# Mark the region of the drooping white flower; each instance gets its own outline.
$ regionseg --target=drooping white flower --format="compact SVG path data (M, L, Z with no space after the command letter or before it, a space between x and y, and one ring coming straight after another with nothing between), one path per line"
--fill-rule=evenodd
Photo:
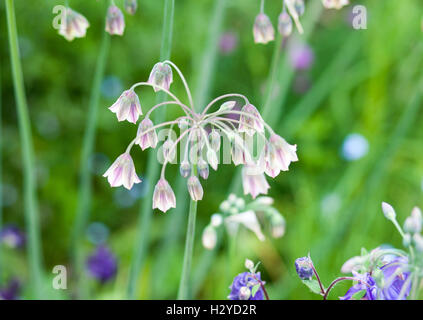
M175 208L176 206L176 200L175 195L171 187L167 181L163 178L160 178L155 187L153 195L153 209L157 208L163 212L165 212L171 208Z
M254 199L260 194L267 194L267 192L270 187L263 173L253 172L256 170L251 170L251 166L247 166L242 168L242 182L245 195L250 194Z
M122 185L129 190L131 189L134 183L139 183L142 181L138 177L135 171L135 167L132 159L129 153L126 152L120 155L106 172L103 176L108 178L108 181L111 187L117 187Z
M241 111L246 114L241 114L239 128L238 127L239 132L244 132L251 136L255 134L255 132L258 132L263 133L264 131L264 126L263 124L264 122L260 114L256 108L251 104L246 104L242 109Z
M296 153L297 148L296 145L291 145L284 139L278 135L272 134L266 147L266 174L272 177L274 177L279 174L280 171L288 171L290 163L292 162L299 161Z
M338 9L338 10L345 6L349 4L349 0L322 0L323 6L328 9Z
M284 11L279 15L278 20L278 30L281 35L285 37L291 36L293 28L293 23L291 18L289 14L285 11Z
M255 21L253 28L253 32L254 38L255 43L261 43L265 44L269 42L274 40L274 29L272 24L268 16L263 13L259 13L256 18Z
M151 130L153 127L153 122L148 118L144 118L141 122L138 128L137 134L137 138L135 143L139 145L140 146L142 150L144 150L150 147L155 148L157 145L158 141L158 137L156 131L153 129Z
M63 36L66 40L71 41L75 38L80 38L85 37L87 28L89 27L89 23L87 19L82 15L75 11L70 8L66 8L64 13L64 17L60 25L59 30L59 34Z
M125 25L124 16L121 10L116 6L112 4L112 5L109 6L106 19L106 23L105 30L111 35L118 35L122 36L125 28Z
M142 115L142 111L139 99L132 88L128 90L124 91L114 104L109 108L112 112L116 114L118 121L122 121L127 120L127 121L135 124L140 116Z
M155 64L150 74L148 81L150 84L154 85L153 88L155 92L159 91L163 88L167 90L169 90L170 86L173 81L173 75L171 67L168 64L159 62Z
M255 213L251 210L248 210L248 211L230 216L225 219L226 224L227 223L234 223L243 225L245 227L255 233L257 237L260 241L264 241L265 237L261 230L261 228Z
M199 180L197 176L190 176L192 177L188 178L187 184L188 190L192 200L197 201L202 200L203 196L203 189Z

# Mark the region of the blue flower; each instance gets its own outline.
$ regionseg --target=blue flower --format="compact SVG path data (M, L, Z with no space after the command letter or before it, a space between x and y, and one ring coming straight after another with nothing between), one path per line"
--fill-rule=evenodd
M111 279L116 275L117 269L117 262L116 258L112 252L108 248L103 245L99 245L96 250L92 255L87 258L86 265L87 269L90 275L98 280L102 283L106 282Z
M361 298L364 300L378 300L376 299L385 300L405 300L409 294L411 289L411 284L409 283L405 289L404 295L400 296L401 291L406 281L410 275L410 272L402 272L397 274L398 268L405 269L409 261L405 258L397 258L379 268L382 272L384 285L382 289L377 285L375 280L370 273L362 275L354 273L354 277L357 279L358 283L351 287L344 296L339 299L344 300L352 300L354 295L360 291L366 290L365 295Z
M308 257L304 257L296 259L295 264L296 271L301 280L308 280L312 278L313 274L312 262L310 258Z
M251 290L253 286L257 285L261 279L260 272L253 274L249 272L246 272L239 274L235 277L231 286L230 285L231 292L227 299L234 300L264 300L264 295L261 286L254 296L251 294ZM250 292L250 294L245 294Z
M25 235L17 226L13 225L8 225L4 226L0 231L0 242L4 243L5 244L11 248L21 248L24 246L25 242Z

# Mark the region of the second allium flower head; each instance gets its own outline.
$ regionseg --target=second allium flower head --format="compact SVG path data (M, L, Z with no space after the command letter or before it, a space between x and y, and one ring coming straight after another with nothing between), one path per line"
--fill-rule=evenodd
M152 87L155 91L162 91L169 96L170 100L162 102L152 107L145 115L144 119L140 122L136 136L128 146L126 150L113 164L104 175L112 187L123 186L128 189L132 188L133 184L141 182L136 174L134 164L130 155L130 151L134 145L139 145L142 150L149 148L156 148L158 144L158 137L156 129L160 128L177 126L181 129L179 136L173 137L171 129L167 135L162 148L163 164L160 178L155 187L153 197L153 207L165 212L176 205L175 195L170 185L165 178L165 170L168 163L173 161L179 144L181 153L180 173L187 181L187 187L192 200L197 201L202 199L204 193L199 177L206 180L209 175L209 164L214 170L218 170L219 160L218 152L221 148L221 138L226 138L231 144L231 156L235 165L243 165L243 185L245 194L251 194L253 198L261 194L266 194L269 187L264 174L274 177L282 171L286 171L292 161L297 161L296 147L287 143L282 137L278 136L262 118L259 112L248 100L245 96L238 94L229 94L218 97L209 103L201 113L195 111L190 90L182 73L171 61L164 61L156 64L151 71L148 81L136 83L129 89L125 91L109 109L116 114L118 121L126 121L136 123L143 114L139 98L135 92L135 88L142 86ZM176 105L185 114L173 120L154 125L149 115L155 110L170 105ZM172 68L177 72L182 81L186 91L189 103L185 104L169 90L173 79ZM258 158L254 159L252 152L246 142L247 138L251 139L256 135L266 142ZM242 99L244 105L241 110L235 109L236 101L225 101L216 112L207 112L220 101L229 98Z

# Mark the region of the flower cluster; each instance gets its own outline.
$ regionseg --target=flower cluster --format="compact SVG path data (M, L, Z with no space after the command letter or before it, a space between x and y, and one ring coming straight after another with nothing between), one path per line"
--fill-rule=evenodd
M234 279L230 287L231 291L227 299L234 300L264 300L264 298L269 299L267 295L266 291L264 287L265 282L261 280L260 272L255 272L259 264L255 265L250 259L246 259L245 266L249 271L238 274Z
M263 220L270 229L270 234L275 238L279 238L283 236L285 232L285 219L272 205L274 200L269 197L260 197L251 202L246 204L244 199L237 197L232 193L220 206L220 213L216 213L211 216L210 222L203 231L202 238L202 243L205 248L210 250L216 247L217 239L217 231L219 227L224 226L231 237L236 234L240 225L254 233L261 242L265 240L259 220Z
M286 37L291 35L293 28L293 20L300 34L304 32L301 24L299 18L304 14L305 8L304 0L284 0L283 2L282 11L278 18L278 30L281 35ZM254 25L253 30L254 39L255 43L261 43L265 44L269 42L274 40L275 36L275 31L270 19L264 12L264 0L262 0L261 3L260 13L256 17Z
M134 145L138 145L142 150L158 147L159 137L155 129L169 127L160 154L163 165L160 178L155 187L153 197L153 207L165 212L176 205L174 192L165 178L165 171L167 164L175 162L179 144L181 153L180 174L187 179L187 187L192 200L197 201L203 198L203 189L199 178L206 180L209 175L209 166L214 170L218 169L221 150L223 160L228 159L228 164L232 160L235 165L243 165L242 173L244 193L256 198L260 194L266 194L269 187L264 174L274 178L282 171L287 171L291 162L298 161L296 153L296 145L291 145L273 131L271 127L263 120L259 112L243 94L227 94L214 99L199 113L194 108L191 93L183 74L170 60L155 64L147 82L138 82L123 93L109 109L116 114L118 120L136 123L143 114L140 101L134 90L140 86L150 86L156 91L162 91L168 95L170 99L153 106L139 123L136 137L130 143L125 151L104 174L112 187L124 186L128 189L132 188L133 184L141 182L136 173L130 152ZM172 121L154 124L149 116L153 111L171 105L177 105L183 114ZM173 79L173 70L177 71L185 88L189 102L189 106L185 104L169 90ZM231 98L242 99L241 110L235 106L240 102L233 100L225 101L216 112L208 112L217 103ZM251 146L254 138L262 144L258 156L254 157ZM179 126L180 132L179 137L172 129ZM229 142L230 146L226 151L222 142Z
M76 38L81 38L85 37L87 29L90 25L87 19L81 14L68 7L66 7L63 12L59 26L59 34L63 36L66 40L71 41ZM125 28L124 16L121 10L114 3L112 0L111 3L107 11L105 29L110 35L118 35L122 36ZM124 8L131 15L135 14L137 7L137 0L125 0Z

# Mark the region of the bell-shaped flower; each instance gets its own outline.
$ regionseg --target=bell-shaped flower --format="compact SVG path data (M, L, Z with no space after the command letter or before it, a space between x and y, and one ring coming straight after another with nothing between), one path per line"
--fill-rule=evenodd
M190 176L192 177L188 178L187 184L188 190L192 200L195 201L197 201L202 200L203 196L203 189L199 180L197 176Z
M211 148L207 150L207 154L206 154L208 162L213 169L214 170L216 171L218 167L218 158L216 152L212 149Z
M263 13L259 13L256 18L255 21L253 28L253 32L254 38L255 43L261 43L265 44L269 42L274 40L274 29L272 24L268 16Z
M235 166L241 165L239 164L245 165L252 162L251 155L248 150L248 147L243 139L238 135L234 135L232 141L232 145L231 150L232 160Z
M209 168L208 164L203 158L199 158L198 161L197 165L198 173L205 181L208 178L209 174Z
M172 189L169 184L164 178L160 178L155 187L153 195L153 209L157 208L163 212L165 212L171 208L175 208L176 206L176 200L175 195Z
M109 108L112 112L116 114L118 121L122 121L127 120L127 121L135 124L138 120L139 116L143 115L139 99L133 89L129 89L124 91L114 104Z
M176 151L175 143L170 136L169 136L163 144L163 156L166 161L171 162L175 159Z
M103 176L107 178L109 183L111 187L117 187L123 185L126 189L130 190L134 183L140 183L141 181L138 177L136 173L134 164L130 154L125 152L117 158L108 170L107 170Z
M202 243L205 249L211 250L215 248L217 241L217 233L214 227L210 225L203 230L202 237Z
M278 30L281 35L285 37L287 37L291 35L293 30L293 24L292 19L289 14L285 11L284 11L279 15L278 20Z
M124 5L125 11L132 15L134 15L137 9L137 0L125 0Z
M191 167L190 163L186 160L183 160L180 166L180 173L183 178L187 178L191 173Z
M239 128L238 127L239 132L244 132L251 136L257 131L263 133L264 131L264 126L263 124L264 122L260 114L256 108L251 104L246 104L242 109L241 111L246 114L241 114Z
M254 200L259 194L267 194L267 191L270 187L263 173L262 173L253 166L249 165L243 167L242 172L242 180L244 192L245 196L250 193Z
M349 4L349 0L322 0L323 6L328 9L338 9L338 10L345 6Z
M281 171L288 171L290 163L292 162L299 161L296 153L297 148L296 145L291 145L287 143L285 139L276 134L272 134L266 147L266 172L269 176L274 177Z
M214 129L210 132L209 137L209 142L212 149L217 152L220 148L221 142L221 136L217 130Z
M173 81L173 78L172 69L168 64L159 62L155 64L151 72L149 77L148 82L153 85L153 88L155 92L160 91L162 87L163 88L167 90L169 90L170 86Z
M59 34L63 36L66 40L71 41L75 38L80 38L85 37L87 28L89 27L89 23L87 19L82 15L75 11L69 8L66 8L64 13L65 13L63 20L61 22L59 29Z
M234 223L243 225L245 227L255 233L255 234L260 241L264 241L265 237L262 232L261 229L259 222L254 211L250 210L248 210L248 211L230 216L225 219L225 223Z
M150 147L155 148L157 145L158 141L158 137L155 130L150 128L153 128L153 122L148 118L144 118L141 122L138 128L137 134L137 138L135 143L139 145L140 146L142 150L144 150Z
M125 29L125 25L124 16L121 10L115 5L110 5L107 13L105 30L111 35L123 35L124 29Z

